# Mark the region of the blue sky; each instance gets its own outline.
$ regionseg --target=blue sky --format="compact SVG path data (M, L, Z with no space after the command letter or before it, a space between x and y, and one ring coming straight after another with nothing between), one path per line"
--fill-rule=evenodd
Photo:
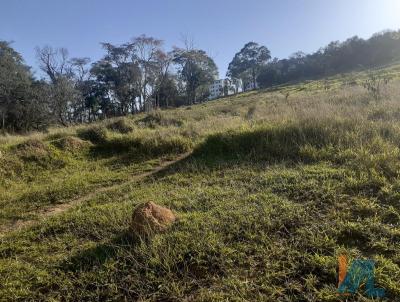
M193 36L196 47L206 50L213 57L219 68L221 77L225 74L227 66L234 55L246 42L253 41L266 45L271 51L274 57L286 57L298 50L312 52L334 40L343 40L354 35L367 38L373 33L386 29L400 29L400 0L237 0L148 0L144 1L132 0L30 0L0 0L0 40L14 41L13 47L22 54L28 64L38 70L34 50L36 46L50 45L54 47L66 47L72 57L89 57L93 60L99 59L103 54L99 42L123 43L133 37L144 33L164 40L167 49L173 45L181 46L181 35Z

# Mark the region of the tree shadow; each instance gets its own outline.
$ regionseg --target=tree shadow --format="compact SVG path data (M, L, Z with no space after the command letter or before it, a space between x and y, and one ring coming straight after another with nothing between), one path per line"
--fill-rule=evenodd
M325 127L317 123L310 122L302 124L290 124L280 127L260 127L256 129L218 133L208 137L194 150L193 155L194 158L208 165L212 165L216 163L229 162L236 161L249 163L262 161L273 163L310 163L315 161L318 156L310 152L304 152L308 148L312 148L313 153L317 153L325 147L336 142L336 137Z
M141 239L132 235L129 231L126 231L116 236L107 242L95 246L95 247L87 249L82 251L62 262L57 266L62 270L66 272L73 272L90 271L95 268L100 267L109 259L115 258L119 250L125 248L131 248L136 245L139 244Z

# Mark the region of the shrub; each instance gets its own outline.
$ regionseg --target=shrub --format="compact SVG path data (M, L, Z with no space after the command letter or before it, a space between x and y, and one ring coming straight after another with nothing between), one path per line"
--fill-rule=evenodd
M172 118L167 117L160 111L158 110L147 114L147 116L142 119L138 121L138 123L149 127L154 128L157 126L174 126L179 127L183 125L183 121Z
M107 131L104 127L98 126L95 126L91 127L78 130L77 133L80 138L84 140L87 140L91 142L96 144L103 143L107 140Z
M249 120L253 119L256 113L256 107L257 106L253 105L249 107L245 117L246 117L247 120Z
M382 95L382 87L388 84L388 83L390 79L387 77L379 77L373 74L369 74L368 78L362 83L362 85L368 92L372 97L373 99L377 101L381 99Z
M118 132L124 134L126 134L132 131L133 129L127 122L125 119L120 119L116 121L107 125L107 128L112 131Z

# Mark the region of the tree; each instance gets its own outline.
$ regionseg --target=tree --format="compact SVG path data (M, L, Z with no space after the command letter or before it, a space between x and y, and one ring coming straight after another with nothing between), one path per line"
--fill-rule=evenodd
M265 87L305 79L317 78L321 77L350 71L362 68L378 66L392 62L400 57L400 32L386 31L373 35L369 40L364 40L356 36L350 38L343 42L335 41L330 43L325 47L320 49L312 54L306 55L300 52L296 53L287 59L277 60L268 63L261 71L257 78L260 86Z
M187 49L175 48L173 52L174 57L173 61L178 67L178 72L179 78L182 82L185 88L186 100L186 104L192 104L205 99L208 97L208 85L218 77L218 69L213 59L208 56L205 51L196 49Z
M170 59L167 56L162 49L163 41L152 37L148 37L145 35L141 35L141 36L134 38L131 45L135 51L135 57L134 57L141 72L141 76L138 83L141 96L142 109L144 105L148 109L153 107L153 102L149 98L154 94L157 89L156 87L161 85L165 75L168 71Z
M263 68L257 78L258 85L262 88L264 88L272 86L277 83L279 83L279 70L276 65L277 64L269 64Z
M90 108L87 108L87 103L86 98L90 97L92 90L92 84L91 76L89 68L90 58L84 57L82 58L72 58L69 62L71 65L71 69L72 77L75 89L80 93L76 95L77 98L72 105L73 119L82 123L83 122L90 121Z
M46 105L42 100L39 87L39 84L35 84L29 67L25 65L21 55L12 48L8 42L4 41L0 41L0 128L4 130L13 131L27 131L33 129L42 130L49 122L49 117Z
M84 64L89 60L85 58L69 60L68 57L68 51L64 48L54 49L48 45L42 48L36 47L36 54L41 70L46 73L51 82L50 91L52 102L50 107L53 113L56 118L57 122L65 126L76 121L78 115L80 115L77 109L82 102L82 94L76 86L77 82L79 78L84 76ZM78 70L78 78L74 72L74 68Z
M68 60L68 50L65 48L54 49L50 46L44 46L43 48L37 47L36 50L36 55L39 62L39 66L41 70L47 74L50 79L52 83L56 83L59 78L64 77L71 77L72 73L71 65Z
M118 46L107 43L103 43L103 47L106 49L107 53L103 59L93 65L92 73L107 91L111 92L110 101L119 104L119 113L124 114L137 112L157 106L156 101L157 90L162 84L168 72L172 59L171 55L164 52L162 48L163 41L142 34L141 36L134 38L129 42Z
M249 82L249 77L254 89L257 83L256 80L262 67L266 65L271 58L270 52L267 47L258 44L254 42L249 42L237 53L235 55L233 59L230 63L228 67L228 71L227 76L233 78L237 78L242 80L244 84Z
M91 70L92 73L101 86L101 90L105 91L110 106L113 107L114 115L123 115L141 110L141 103L137 109L137 99L140 95L140 91L141 71L135 59L135 50L131 44L127 44L119 46L113 45L109 43L102 43L107 52L104 58L94 64Z
M163 80L157 88L157 90L152 96L156 101L157 107L165 108L172 107L176 107L180 105L180 97L179 92L176 81L177 81L175 76L171 74L167 74Z

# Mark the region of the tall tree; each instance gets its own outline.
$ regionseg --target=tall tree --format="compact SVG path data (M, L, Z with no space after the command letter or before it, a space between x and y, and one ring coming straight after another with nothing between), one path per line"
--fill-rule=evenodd
M155 38L142 35L141 36L134 38L131 45L135 51L133 59L136 61L138 66L141 71L141 76L138 81L141 98L142 107L144 106L148 109L154 106L151 96L155 93L157 86L161 84L165 75L168 70L170 60L168 60L168 56L164 52L162 48L163 41Z
M256 86L256 80L259 73L263 66L265 66L271 58L270 52L267 47L258 44L254 42L249 42L237 53L235 55L233 59L229 64L228 69L227 76L233 78L237 78L241 79L244 83L248 82L249 77L254 89Z
M39 66L41 70L47 74L50 79L52 83L56 83L59 78L64 77L70 77L72 74L71 65L68 59L68 51L66 48L62 48L54 49L50 46L44 46L43 48L37 47L36 50L36 55L39 62Z
M42 97L41 90L41 85L34 83L30 68L25 65L21 55L12 48L8 42L4 41L0 41L0 128L10 131L27 131L31 129L44 129L49 123L49 114L47 106Z
M108 43L103 43L103 47L107 52L103 59L93 64L91 72L96 78L100 85L102 90L106 91L108 101L111 107L113 107L114 115L122 115L142 110L141 109L141 103L136 100L140 95L140 85L142 74L136 59L135 49L131 43L126 44L119 46Z
M184 85L186 93L186 100L187 104L192 104L198 101L201 101L207 98L208 86L214 80L218 77L218 69L213 59L208 56L205 51L196 49L184 49L176 48L173 52L174 57L173 61L178 67L178 74Z
M76 121L76 109L82 101L82 95L76 86L76 78L74 72L74 63L76 66L78 59L70 61L68 57L68 51L64 48L54 49L48 45L42 48L36 47L36 54L41 70L46 73L51 82L50 90L52 102L51 107L52 111L58 122L65 126ZM82 59L81 64L87 59Z

